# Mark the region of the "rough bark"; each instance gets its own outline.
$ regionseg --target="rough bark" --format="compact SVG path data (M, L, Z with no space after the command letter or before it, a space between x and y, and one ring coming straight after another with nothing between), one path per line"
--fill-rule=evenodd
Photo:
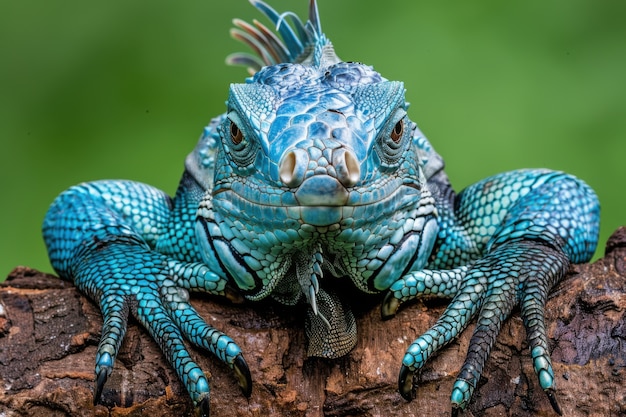
M222 329L240 344L250 367L254 383L252 396L248 399L242 396L233 376L227 368L203 352L192 349L195 358L211 377L211 408L213 416L391 416L444 416L450 414L449 397L454 378L462 365L472 328L428 362L422 373L416 399L410 403L403 400L397 392L397 376L402 357L409 343L432 324L442 312L443 304L435 302L415 303L402 309L394 320L381 321L377 304L358 313L359 343L349 355L339 360L306 359L306 343L301 316L272 305L234 305L215 299L196 297L193 303L207 321ZM193 414L193 407L178 379L146 332L134 323L130 327L113 373L105 387L101 403L93 406L94 358L102 321L97 307L80 294L70 283L28 268L17 267L0 287L0 416L180 416ZM546 318L558 386L558 398L565 416L626 416L626 228L620 228L609 241L604 258L592 264L575 266L553 292L547 306ZM466 416L555 416L540 387L533 372L521 319L515 314L503 327Z

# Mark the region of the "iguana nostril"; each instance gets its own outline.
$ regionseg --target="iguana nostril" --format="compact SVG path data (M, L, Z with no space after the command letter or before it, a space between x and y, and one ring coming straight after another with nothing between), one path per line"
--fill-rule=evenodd
M280 179L287 187L297 187L303 182L308 165L309 160L307 152L302 149L293 149L284 155L279 167L279 173Z
M310 164L310 156L308 151L304 149L296 148L285 153L279 165L279 176L282 183L287 186L292 188L300 186L304 180ZM352 187L356 185L360 178L360 166L356 157L353 152L341 147L333 150L330 163L334 169L337 180L345 187Z
M360 180L360 168L359 163L354 153L343 148L333 150L332 163L336 171L338 180L346 187L352 187Z

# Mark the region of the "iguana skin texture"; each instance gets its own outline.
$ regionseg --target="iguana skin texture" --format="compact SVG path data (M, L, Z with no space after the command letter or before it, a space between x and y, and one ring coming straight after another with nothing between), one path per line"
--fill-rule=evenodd
M502 323L517 305L524 321L534 366L540 385L560 415L544 322L544 306L550 289L561 279L571 264L589 261L596 248L599 225L599 203L591 187L569 174L547 170L519 170L492 176L456 193L449 184L441 158L408 115L403 83L388 80L365 64L341 62L321 29L316 2L311 0L309 18L304 24L292 14L280 14L261 1L251 1L276 26L279 37L262 24L236 20L232 35L250 45L258 55L234 54L227 61L248 66L251 76L244 83L231 85L225 113L213 119L186 160L184 173L174 199L151 186L131 181L100 181L76 185L61 194L52 204L44 220L43 233L52 265L60 276L71 280L99 306L105 319L96 358L94 403L98 401L124 336L130 313L148 330L178 374L201 415L209 415L209 380L190 357L183 340L208 350L232 368L245 395L251 395L252 381L243 354L234 340L205 322L189 304L189 292L201 292L254 301L269 298L287 306L307 309L308 355L333 358L348 354L357 341L357 329L350 305L366 294L383 294L382 317L391 318L403 302L423 296L445 297L452 300L441 318L406 350L399 376L399 392L407 401L414 397L416 377L430 356L451 341L475 318L477 322L466 360L450 395L453 416L468 405Z

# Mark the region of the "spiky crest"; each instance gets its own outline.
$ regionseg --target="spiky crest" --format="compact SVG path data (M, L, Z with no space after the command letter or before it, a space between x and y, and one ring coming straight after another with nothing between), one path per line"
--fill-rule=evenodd
M332 44L322 31L319 16L316 0L309 0L309 18L304 25L296 14L288 11L280 14L261 0L250 0L251 4L264 14L274 24L276 33L272 32L269 28L255 19L250 24L240 19L233 19L234 27L230 32L232 37L251 47L255 54L241 52L232 54L227 57L226 62L231 65L242 65L248 67L249 74L253 75L263 67L283 63L297 63L317 67L326 67L342 61L335 53ZM288 17L291 23L287 22Z

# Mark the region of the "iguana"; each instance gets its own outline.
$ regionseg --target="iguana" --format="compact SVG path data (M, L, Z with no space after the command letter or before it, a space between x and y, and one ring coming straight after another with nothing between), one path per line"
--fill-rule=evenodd
M234 340L205 322L189 304L189 292L199 291L254 301L270 298L282 304L307 309L308 355L333 358L348 354L358 340L355 319L347 301L369 293L383 293L382 317L391 318L403 302L426 295L452 299L440 319L408 347L399 372L399 392L407 401L414 397L414 377L430 356L455 338L475 318L477 322L466 358L451 394L452 415L467 407L502 323L518 305L527 333L535 372L555 411L560 414L544 321L544 306L549 292L573 263L588 262L596 248L599 225L599 203L591 187L569 174L542 169L518 170L492 176L456 193L448 182L442 159L408 115L403 82L389 81L367 64L341 61L321 29L316 2L311 0L308 20L304 23L292 13L280 14L260 0L250 0L276 27L277 35L258 21L250 24L237 20L233 35L252 47L256 54L233 54L227 61L248 66L252 75L243 83L230 85L225 113L211 120L185 162L185 169L174 199L149 185L128 181L99 181L75 185L55 199L44 220L43 233L53 268L98 304L105 319L96 358L94 403L98 401L125 333L129 313L142 323L164 352L202 415L209 415L209 380L189 356L184 340L208 350L232 368L245 395L251 395L252 381L243 354Z

